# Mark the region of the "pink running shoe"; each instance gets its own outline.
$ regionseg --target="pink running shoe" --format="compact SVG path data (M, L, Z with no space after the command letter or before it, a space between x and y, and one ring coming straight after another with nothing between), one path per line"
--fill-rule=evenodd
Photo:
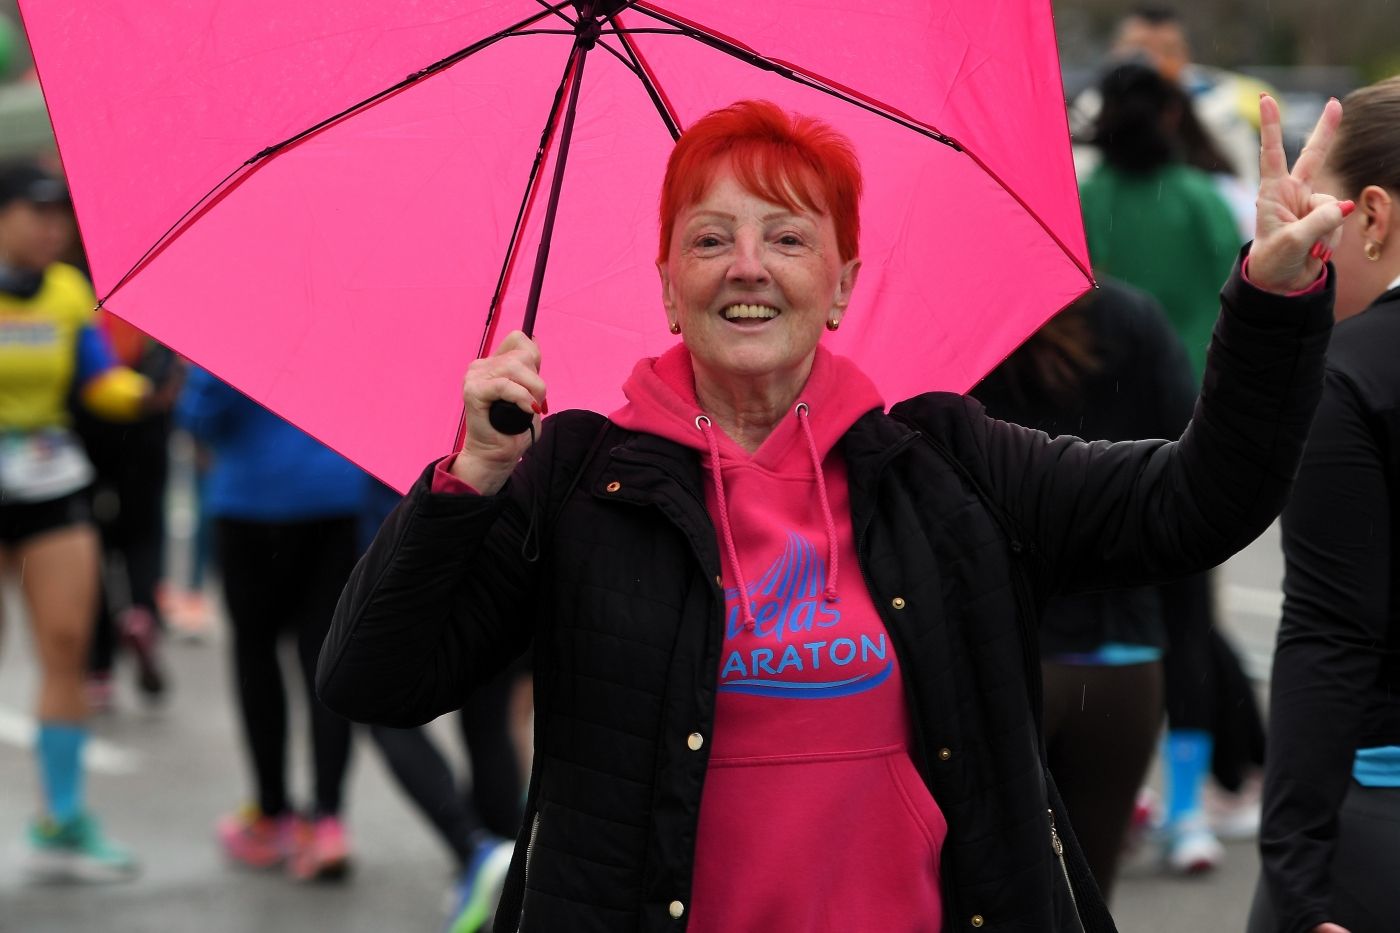
M350 866L350 853L347 835L343 823L335 816L321 816L309 822L303 822L299 844L288 861L288 873L297 881L333 881L343 879L348 873Z
M256 806L247 806L235 813L221 818L216 825L216 831L222 847L229 858L248 867L262 869L275 867L288 861L293 853L302 820L288 813L278 818L264 816Z
M160 696L166 690L166 680L159 657L160 631L155 617L150 610L139 606L132 606L121 613L118 620L118 628L122 642L130 651L136 663L138 688L145 697L152 699Z

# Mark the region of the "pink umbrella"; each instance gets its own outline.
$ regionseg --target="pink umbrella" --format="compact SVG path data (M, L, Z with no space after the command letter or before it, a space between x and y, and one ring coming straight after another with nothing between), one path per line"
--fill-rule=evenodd
M88 0L74 4L20 0L103 304L398 487L453 445L460 415L459 385L467 360L519 325L536 304L552 408L614 409L632 362L670 346L654 265L659 183L675 133L705 113L741 98L763 98L832 123L856 141L865 174L861 282L845 326L829 342L872 374L889 401L932 389L965 390L1046 319L1090 286L1048 0L889 0L876 4L816 0L723 4L686 0L536 0L373 2L362 0L189 0L152 6L149 0Z

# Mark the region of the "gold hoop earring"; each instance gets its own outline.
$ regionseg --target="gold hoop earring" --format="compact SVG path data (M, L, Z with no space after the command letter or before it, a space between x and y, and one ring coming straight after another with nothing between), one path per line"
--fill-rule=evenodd
M827 320L825 325L828 330L833 332L837 331L840 325L840 319L836 318Z
M1379 260L1381 256L1381 245L1377 241L1371 240L1367 240L1364 246L1363 250L1366 257L1369 261L1375 262Z
M674 335L679 335L681 332L681 325L677 322L674 321L670 323L669 328L670 332Z

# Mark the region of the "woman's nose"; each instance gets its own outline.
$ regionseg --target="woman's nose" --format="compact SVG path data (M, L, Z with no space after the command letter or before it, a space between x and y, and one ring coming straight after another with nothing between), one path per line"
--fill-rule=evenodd
M769 276L764 262L763 245L760 237L746 234L742 234L736 237L732 261L728 273L730 280L749 283L767 281Z

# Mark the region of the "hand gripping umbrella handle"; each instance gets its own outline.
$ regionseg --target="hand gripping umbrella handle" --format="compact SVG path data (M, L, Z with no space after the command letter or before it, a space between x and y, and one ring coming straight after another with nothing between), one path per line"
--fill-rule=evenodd
M560 138L559 154L555 166L550 195L543 224L530 291L521 330L528 336L532 337L564 174L587 51L596 37L596 33L591 37L581 32L573 50L576 60ZM515 404L502 400L492 402L489 413L490 425L499 433L512 436L525 433L533 424L533 416Z

